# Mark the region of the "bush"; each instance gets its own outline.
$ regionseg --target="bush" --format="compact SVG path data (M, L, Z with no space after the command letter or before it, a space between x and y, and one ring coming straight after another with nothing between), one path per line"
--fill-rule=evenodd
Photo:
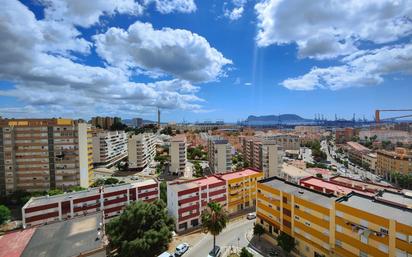
M240 255L240 257L253 257L253 254L248 251L244 246L241 250Z
M4 224L7 221L11 218L11 214L10 209L3 205L0 205L0 225Z

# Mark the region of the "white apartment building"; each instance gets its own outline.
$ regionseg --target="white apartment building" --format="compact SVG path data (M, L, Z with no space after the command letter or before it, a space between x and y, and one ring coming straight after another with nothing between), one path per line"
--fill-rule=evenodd
M262 149L262 170L264 174L264 178L266 178L276 176L281 177L283 159L284 155L284 151L282 149L279 145L277 145L276 141L263 141L261 145Z
M155 156L156 152L156 136L152 133L141 133L143 134L133 135L128 141L128 152L129 170L135 170L140 171L146 168L153 160Z
M96 164L101 164L107 167L114 165L114 164L127 156L127 148L128 136L126 132L122 131L105 131L103 132L97 133L97 135L93 137L93 162Z
M215 173L217 172L221 173L230 172L232 167L232 161L231 146L228 141L228 140L217 137L213 138L210 138L208 142L208 152L209 164L211 171Z
M171 137L170 144L171 142L169 153L171 160L170 172L174 174L184 174L185 168L186 170L187 154L187 148L186 139L185 135L181 134L183 135L177 135L172 138Z

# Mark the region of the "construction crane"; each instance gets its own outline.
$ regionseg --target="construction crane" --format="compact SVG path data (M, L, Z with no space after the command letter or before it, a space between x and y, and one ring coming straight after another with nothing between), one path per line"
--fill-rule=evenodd
M412 114L405 115L401 116L387 118L381 119L380 116L381 112L412 112L412 109L387 109L383 110L375 110L375 120L376 124L378 124L383 120L393 120L401 118L412 117Z

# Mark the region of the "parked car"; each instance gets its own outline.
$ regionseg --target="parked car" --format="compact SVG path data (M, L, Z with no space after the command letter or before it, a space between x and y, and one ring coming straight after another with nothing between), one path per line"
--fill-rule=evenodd
M210 251L208 255L208 257L220 257L221 255L221 251L219 246L215 246L215 248Z
M168 252L164 252L157 257L175 257L173 255Z
M184 243L180 244L176 247L175 256L177 256L178 257L183 255L189 248L189 244L187 243Z
M255 219L256 217L256 213L248 213L247 215L247 219L252 220L250 219Z

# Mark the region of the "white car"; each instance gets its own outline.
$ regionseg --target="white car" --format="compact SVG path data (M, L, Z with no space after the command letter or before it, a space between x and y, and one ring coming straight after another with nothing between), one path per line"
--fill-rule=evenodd
M215 248L210 251L208 255L208 257L220 257L221 255L220 247L219 246L215 246Z
M255 219L256 217L256 213L248 213L247 215L247 219L252 220L250 219Z
M184 243L180 244L176 247L175 256L182 256L189 248L189 244L187 243Z
M173 255L167 252L165 252L160 255L157 257L173 257Z

